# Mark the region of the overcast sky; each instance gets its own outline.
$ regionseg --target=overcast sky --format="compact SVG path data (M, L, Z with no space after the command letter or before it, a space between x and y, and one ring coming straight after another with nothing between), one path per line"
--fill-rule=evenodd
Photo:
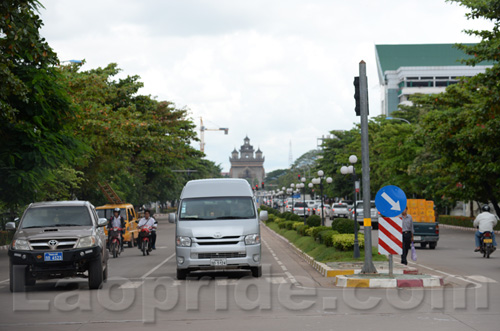
M179 107L187 107L199 133L200 116L207 128L229 127L229 135L219 131L205 133L207 159L221 165L224 172L230 169L229 156L235 146L238 150L247 134L256 149L260 147L266 159L264 166L267 172L289 166L290 141L293 159L316 147L317 139L333 130L350 130L359 119L354 112L353 77L358 75L359 61L364 60L367 64L370 116L381 114L379 86L375 60L375 44L478 42L464 33L463 29L489 27L485 22L466 20L466 8L440 0L265 0L242 1L238 0L85 0L42 0L41 16L44 23L42 33L61 60L86 59L83 70L102 67L114 61L123 70L122 75L139 75L145 86L139 92L173 102Z

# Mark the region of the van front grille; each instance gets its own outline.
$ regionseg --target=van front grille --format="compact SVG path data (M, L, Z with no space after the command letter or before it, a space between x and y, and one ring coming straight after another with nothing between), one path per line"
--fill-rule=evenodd
M203 259L222 258L244 258L246 257L246 253L232 252L223 252L219 253L199 253L198 256L199 259Z

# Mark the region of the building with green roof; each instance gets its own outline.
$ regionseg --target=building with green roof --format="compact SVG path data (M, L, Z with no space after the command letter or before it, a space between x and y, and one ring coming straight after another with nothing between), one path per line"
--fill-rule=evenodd
M458 82L461 77L470 77L483 72L489 67L491 67L491 63L482 63L473 67L462 64L461 60L470 57L452 44L401 44L399 45L375 45L377 69L380 84L382 88L381 104L382 114L389 115L394 111L398 109L400 104L411 104L410 96L417 93L424 94L431 94L444 92L447 86Z

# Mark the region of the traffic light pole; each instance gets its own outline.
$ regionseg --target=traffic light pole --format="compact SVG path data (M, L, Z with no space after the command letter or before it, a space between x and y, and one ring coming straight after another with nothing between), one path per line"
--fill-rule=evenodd
M359 64L359 83L361 126L362 167L363 200L364 222L365 258L363 267L360 273L378 273L372 261L371 218L370 176L368 134L368 96L366 70L366 63L362 60Z

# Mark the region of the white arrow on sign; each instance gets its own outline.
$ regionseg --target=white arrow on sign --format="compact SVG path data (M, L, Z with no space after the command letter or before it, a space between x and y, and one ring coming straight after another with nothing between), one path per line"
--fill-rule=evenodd
M394 210L401 211L400 205L399 201L395 202L387 193L383 192L381 195L391 206L391 210Z

